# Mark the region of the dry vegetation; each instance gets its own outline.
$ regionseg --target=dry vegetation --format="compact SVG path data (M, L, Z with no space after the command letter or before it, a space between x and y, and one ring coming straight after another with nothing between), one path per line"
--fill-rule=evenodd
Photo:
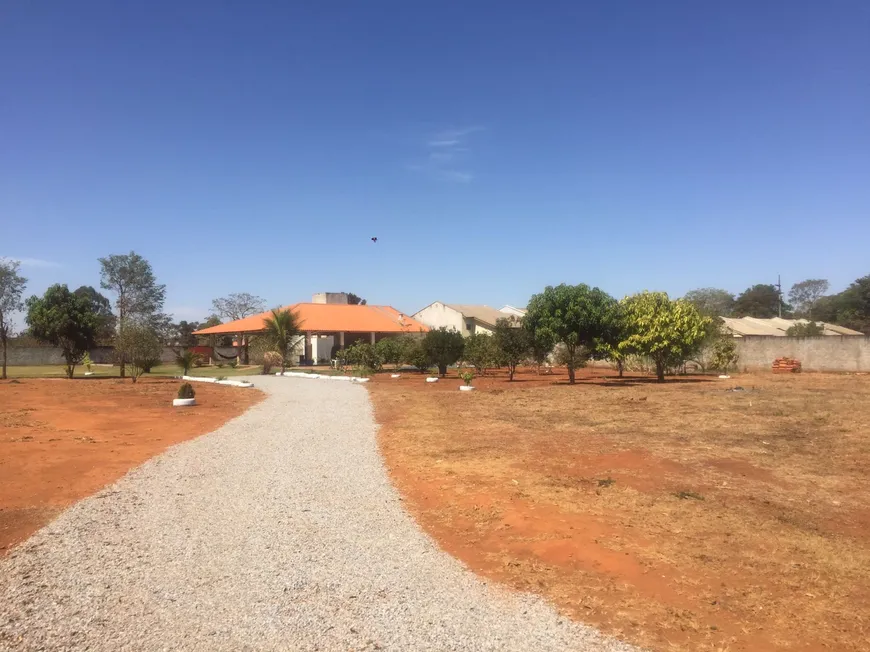
M381 429L381 445L396 482L424 527L449 551L486 576L548 597L570 616L656 650L867 650L870 642L870 376L825 375L743 376L727 381L648 383L639 379L587 378L582 382L572 387L527 373L511 385L503 378L476 379L477 392L461 394L456 380L427 385L412 373L396 380L378 376L371 388ZM739 385L746 391L725 391Z

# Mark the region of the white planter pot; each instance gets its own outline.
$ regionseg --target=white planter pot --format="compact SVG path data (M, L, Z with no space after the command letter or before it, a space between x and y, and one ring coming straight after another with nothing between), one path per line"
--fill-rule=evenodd
M361 383L365 383L370 381L370 379L369 378L355 377L351 377L351 382Z
M730 376L728 375L719 375L719 379L730 379Z
M426 380L427 383L434 383L439 381L439 378L437 377L427 377Z
M461 391L471 391L475 389L475 387L468 385L463 385L459 387L460 392Z
M391 374L391 378L398 378L402 375L400 374Z
M192 398L180 399L177 398L173 400L173 406L175 407L192 406L196 405L196 399Z
M84 376L88 377L94 375L92 374L94 373L89 371L84 373Z

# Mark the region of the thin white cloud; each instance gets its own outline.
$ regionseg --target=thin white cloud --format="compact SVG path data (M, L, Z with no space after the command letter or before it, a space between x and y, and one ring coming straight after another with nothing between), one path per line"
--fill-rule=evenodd
M425 162L408 165L408 168L426 173L435 178L456 183L470 183L474 177L473 172L464 168L471 150L468 142L471 135L482 130L481 126L468 126L468 127L444 129L430 136L424 144Z
M11 256L0 256L0 259L4 259L13 260L19 262L22 267L41 268L56 268L61 267L60 263L53 261L35 258Z
M470 183L474 177L472 173L458 170L443 170L439 172L442 177L450 181L461 183Z

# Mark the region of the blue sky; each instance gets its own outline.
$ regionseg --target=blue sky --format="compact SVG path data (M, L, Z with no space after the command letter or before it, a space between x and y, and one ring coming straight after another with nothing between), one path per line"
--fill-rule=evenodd
M753 283L828 278L836 291L870 270L870 4L862 0L559 2L211 2L66 0L4 3L0 27L0 255L23 258L31 294L55 282L98 285L100 256L134 250L147 257L168 289L167 309L181 319L205 318L212 298L236 291L256 292L273 305L306 300L316 291L351 291L410 313L433 301L521 305L547 284L587 282L618 296L649 288L677 295L695 287L716 286L738 292Z

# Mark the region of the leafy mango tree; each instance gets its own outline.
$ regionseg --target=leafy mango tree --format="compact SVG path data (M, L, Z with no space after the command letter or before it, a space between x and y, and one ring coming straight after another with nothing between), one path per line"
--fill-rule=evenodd
M501 358L507 367L509 375L509 381L513 381L518 365L530 356L533 346L533 336L528 330L508 319L498 319L492 338Z
M32 296L26 302L27 311L26 320L31 335L38 340L60 348L64 359L67 378L73 378L76 365L80 363L90 348L95 346L100 323L99 316L95 313L91 302L87 297L73 293L63 284L57 284L48 288L42 297Z
M455 330L448 330L445 326L438 329L430 330L423 338L421 344L422 350L429 362L437 366L441 377L446 376L448 366L455 364L463 356L464 342L462 335Z
M684 360L695 351L707 335L711 319L700 314L696 307L686 300L671 300L665 292L644 292L624 298L621 304L624 332L623 339L617 347L622 352L648 356L654 362L658 381L664 381L665 368L675 360Z
M532 296L528 306L528 311L524 319L524 326L537 337L565 345L560 355L568 369L569 383L575 384L575 369L583 364L589 352L598 349L602 340L612 331L614 320L618 319L617 302L604 291L581 284L573 286L562 284L556 287L548 286L542 293Z

